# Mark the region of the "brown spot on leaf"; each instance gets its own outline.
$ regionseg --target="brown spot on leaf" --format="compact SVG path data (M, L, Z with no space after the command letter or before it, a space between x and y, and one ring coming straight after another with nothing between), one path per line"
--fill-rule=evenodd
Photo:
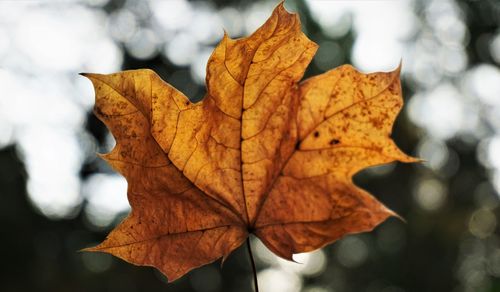
M331 145L335 145L341 142L337 139L333 139L331 140L330 140L329 144Z

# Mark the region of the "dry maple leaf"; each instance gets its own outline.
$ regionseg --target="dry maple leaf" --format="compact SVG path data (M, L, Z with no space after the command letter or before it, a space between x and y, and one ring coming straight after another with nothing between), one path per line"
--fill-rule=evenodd
M93 82L96 93L95 113L111 131L117 142L115 148L102 157L127 179L131 213L100 245L85 250L108 252L133 264L153 266L161 270L171 282L194 268L227 256L253 233L276 255L291 260L293 254L311 251L322 247L348 234L371 230L394 213L366 192L352 184L352 175L364 168L394 161L411 162L416 160L401 152L390 138L392 125L402 105L399 69L386 73L363 74L348 66L342 66L298 84L318 47L302 33L298 16L287 12L281 3L265 24L249 37L235 40L225 35L210 57L207 67L207 94L202 101L194 104L185 96L149 70L126 71L111 75L83 74Z

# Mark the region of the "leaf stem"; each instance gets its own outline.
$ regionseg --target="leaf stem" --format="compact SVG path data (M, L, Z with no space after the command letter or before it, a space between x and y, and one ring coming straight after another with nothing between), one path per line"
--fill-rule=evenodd
M251 247L250 241L250 237L247 237L247 240L246 240L248 252L250 259L253 272L253 276L255 289L255 292L259 292L257 276L256 268L252 252Z

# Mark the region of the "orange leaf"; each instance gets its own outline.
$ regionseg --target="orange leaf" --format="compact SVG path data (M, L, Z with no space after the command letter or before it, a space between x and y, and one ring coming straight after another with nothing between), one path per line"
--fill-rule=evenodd
M126 178L129 184L128 197L133 211L101 244L86 250L108 252L134 264L158 267L172 282L194 268L227 256L253 233L278 256L291 260L293 254L317 249L347 234L371 230L394 213L366 192L356 187L350 178L365 167L396 161L411 162L416 160L401 152L390 138L392 125L402 105L399 69L386 73L363 74L348 66L342 66L298 84L318 47L301 32L299 16L287 12L281 3L266 23L249 37L233 40L226 35L210 57L207 67L207 94L201 102L193 104L185 96L149 70L126 71L111 75L85 74L94 84L96 95L95 113L112 132L117 141L116 148L102 157Z

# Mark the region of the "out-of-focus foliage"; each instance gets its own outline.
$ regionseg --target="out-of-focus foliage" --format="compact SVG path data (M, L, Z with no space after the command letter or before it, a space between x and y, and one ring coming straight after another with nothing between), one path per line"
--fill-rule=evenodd
M238 291L251 286L251 270L244 250L237 250L221 268L215 264L195 271L166 288L162 276L148 269L137 269L105 255L77 253L78 249L101 240L107 232L128 210L125 181L94 156L96 151L105 152L115 143L103 125L89 113L93 102L92 88L75 73L84 71L112 72L124 69L151 68L194 100L202 97L206 62L213 47L222 37L224 27L232 37L238 37L254 30L268 15L277 1L170 1L89 0L80 2L24 1L0 1L0 198L0 218L3 228L0 254L5 264L0 277L0 291ZM305 76L317 75L340 64L351 62L365 71L394 69L402 58L404 95L408 103L396 124L394 138L405 151L427 160L422 165L395 165L367 170L355 177L355 181L408 221L389 220L372 233L349 237L321 251L296 256L301 265L284 262L271 255L255 240L262 291L464 291L497 291L500 287L500 239L497 225L500 184L500 70L499 2L494 0L475 1L464 0L346 1L298 0L285 3L290 10L299 10L306 34L321 46Z

